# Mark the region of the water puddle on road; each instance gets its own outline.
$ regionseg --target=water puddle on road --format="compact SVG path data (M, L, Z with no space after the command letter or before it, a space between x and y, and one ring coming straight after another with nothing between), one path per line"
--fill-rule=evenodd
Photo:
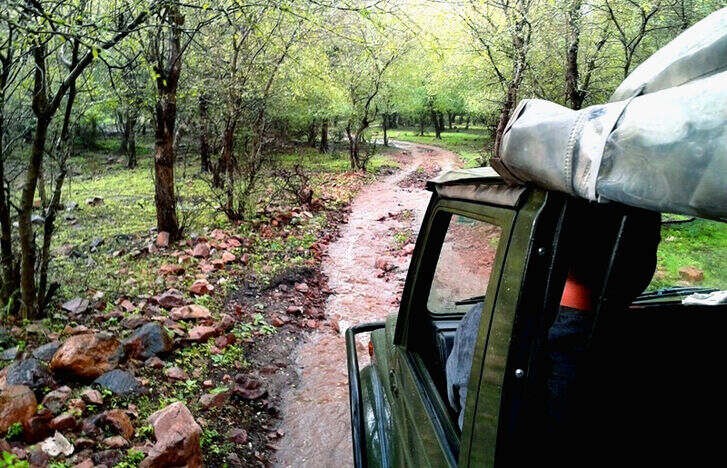
M410 161L403 170L363 189L354 201L348 223L342 227L340 238L330 246L322 267L329 280L329 286L333 293L326 303L326 315L330 318L337 318L342 331L354 324L381 320L398 309L397 304L411 256L401 254L401 246L396 244L395 233L410 231L417 232L426 208L430 194L424 190L401 187L400 182L424 164L436 164L445 169L453 167L457 156L448 152L421 146L400 143L396 146L408 152ZM317 332L298 347L296 361L300 374L299 385L288 392L283 407L283 421L281 428L285 433L277 456L278 466L289 467L296 466L334 467L351 466L352 460L345 346L343 335L330 332ZM380 258L397 268L381 277L382 270L374 266ZM366 354L364 346L359 354Z

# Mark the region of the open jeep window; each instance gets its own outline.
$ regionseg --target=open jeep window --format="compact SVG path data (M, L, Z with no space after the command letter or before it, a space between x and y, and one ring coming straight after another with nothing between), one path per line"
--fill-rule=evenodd
M490 223L455 214L451 218L437 263L426 306L431 314L442 314L465 313L475 304L483 302L502 231L500 227Z

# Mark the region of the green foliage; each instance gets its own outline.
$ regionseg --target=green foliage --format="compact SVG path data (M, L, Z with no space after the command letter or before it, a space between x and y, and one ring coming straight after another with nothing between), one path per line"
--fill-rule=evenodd
M16 422L9 426L7 432L5 436L6 439L11 440L18 438L22 435L23 431L22 423Z
M144 459L146 454L138 450L133 449L129 449L124 457L114 468L137 468Z
M0 466L10 468L29 468L29 462L25 460L19 460L17 456L11 453L3 451L0 457Z

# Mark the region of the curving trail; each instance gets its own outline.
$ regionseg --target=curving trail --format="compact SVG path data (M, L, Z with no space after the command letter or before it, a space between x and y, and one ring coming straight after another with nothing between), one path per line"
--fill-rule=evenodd
M380 320L395 311L411 257L395 246L394 234L407 230L417 233L429 199L429 193L420 186L407 187L405 182L425 169L431 171L439 168L446 170L458 166L457 154L434 147L401 142L392 143L404 152L402 170L364 188L354 200L348 223L342 227L340 238L330 246L322 267L329 280L329 286L333 293L329 298L325 310L327 318L338 320L342 332L352 324ZM296 349L296 362L300 375L299 385L289 391L284 403L282 429L285 433L277 456L278 466L342 467L352 465L345 348L344 335L317 331ZM383 271L375 266L378 260L397 267L382 276ZM366 353L363 347L359 355Z

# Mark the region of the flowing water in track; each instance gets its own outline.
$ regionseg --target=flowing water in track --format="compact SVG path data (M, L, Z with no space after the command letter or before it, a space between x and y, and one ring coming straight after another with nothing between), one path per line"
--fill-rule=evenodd
M430 195L419 182L414 186L408 183L424 170L430 172L438 168L446 170L457 166L457 157L453 153L437 148L396 141L395 146L404 152L402 170L364 188L353 202L348 223L342 227L340 238L330 246L322 267L329 280L329 287L333 292L326 305L326 317L338 319L341 331L354 324L381 320L395 311L411 256L402 254L401 245L397 246L394 234L410 231L417 234ZM316 332L298 347L296 361L300 374L300 383L287 394L284 405L282 429L285 433L277 457L279 466L339 467L352 465L345 345L343 335L330 332ZM397 267L381 277L383 271L375 266L378 260ZM367 353L363 347L358 355Z

